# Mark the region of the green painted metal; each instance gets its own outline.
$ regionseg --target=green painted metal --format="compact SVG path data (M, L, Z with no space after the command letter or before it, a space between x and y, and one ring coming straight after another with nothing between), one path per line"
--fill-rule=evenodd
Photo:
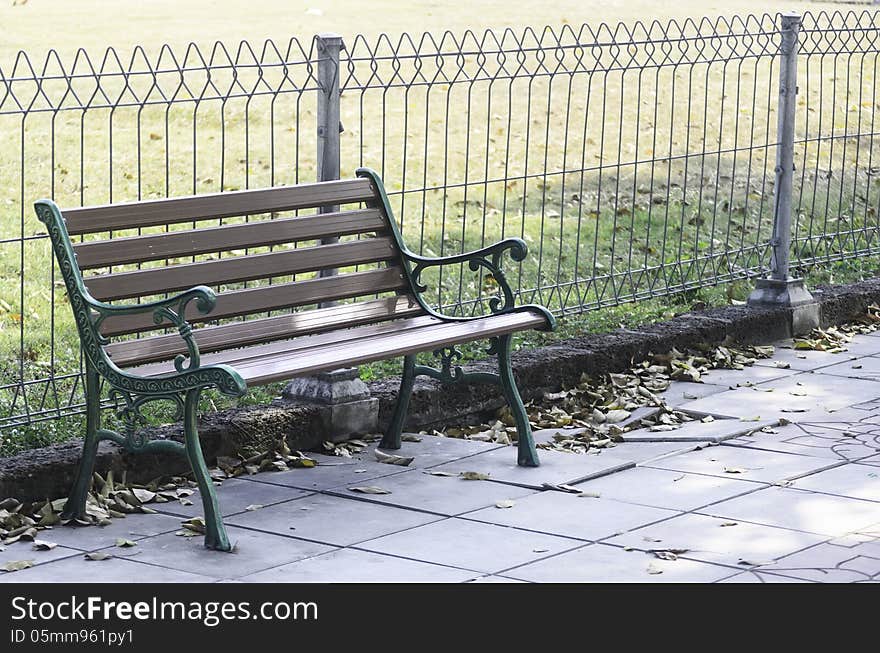
M376 207L384 212L400 253L399 264L404 271L415 299L428 314L447 321L477 321L481 316L452 316L443 314L429 306L421 295L428 287L420 281L422 272L431 267L466 263L471 271L486 270L498 284L500 296L489 299L489 310L494 314L521 312L538 312L546 318L545 330L552 331L557 327L555 317L543 306L531 304L515 306L515 297L502 268L502 256L506 251L515 262L524 261L527 255L527 244L520 238L508 238L475 251L444 257L430 258L414 253L406 247L394 216L383 182L376 171L362 167L356 171L357 176L371 179L380 201ZM466 373L453 363L462 355L455 347L435 352L441 359L441 369L418 365L406 358L398 401L391 424L380 445L387 448L401 447L400 437L415 375L425 375L446 383L463 383L480 382L500 385L515 421L518 438L518 465L523 466L539 466L539 461L527 413L516 385L511 366L511 335L505 335L490 339L489 353L498 357L499 374L481 373Z
M211 478L206 465L198 438L197 421L197 413L199 397L201 392L200 387L186 391L184 413L184 429L186 453L195 477L202 498L206 530L205 543L206 548L224 551L231 551L232 547L227 536Z
M223 365L200 366L199 350L190 326L184 318L187 305L195 300L198 311L205 314L212 310L217 298L211 288L199 286L167 299L136 305L107 304L91 297L83 281L63 218L57 205L50 200L40 200L34 204L37 217L46 225L77 325L86 364L86 387L87 421L82 457L76 480L62 514L65 519L85 517L85 506L100 440L110 440L132 452L168 451L186 454L201 492L205 508L206 535L205 543L208 548L231 550L220 515L213 485L210 480L198 440L196 414L199 394L203 388L215 387L225 394L239 397L246 392L246 384L233 368ZM109 342L100 332L101 323L112 316L152 312L157 327L167 322L176 327L187 348L187 355L180 354L174 361L175 373L143 379L119 369L102 349ZM176 405L179 417L184 419L185 445L172 441L148 440L143 430L140 410L144 404L155 401L171 401ZM101 428L100 408L102 379L109 387L109 397L122 400L123 406L118 413L125 427L124 434Z
M401 445L401 436L413 388L416 364L416 358L415 354L404 356L404 367L396 404L390 423L379 445L383 449L399 449Z
M438 312L425 302L421 295L427 288L419 282L421 273L429 267L466 263L473 272L482 268L489 272L498 284L502 297L490 299L489 304L492 313L497 314L519 312L538 312L546 318L546 325L543 330L551 331L556 329L556 320L552 313L544 307L536 304L527 304L514 307L514 294L503 272L501 265L501 257L504 252L509 252L512 259L517 262L525 260L527 253L527 244L520 238L507 238L481 249L456 255L432 258L422 256L409 250L404 242L396 221L383 183L378 173L370 168L362 167L356 170L356 176L371 179L380 201L371 206L384 211L400 254L398 261L406 276L413 294L420 307L427 313L447 321L469 321L480 319L479 316L451 316Z

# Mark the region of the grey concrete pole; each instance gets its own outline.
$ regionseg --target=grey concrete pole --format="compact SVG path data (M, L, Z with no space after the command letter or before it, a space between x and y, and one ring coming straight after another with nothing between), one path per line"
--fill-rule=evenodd
M342 37L337 34L321 34L316 37L316 43L318 58L318 80L321 90L318 95L317 112L317 181L340 180L340 135L341 131L340 110L340 53L344 46ZM333 276L338 273L338 269L327 269L320 272L320 277ZM327 206L321 208L321 213L328 213L338 211L340 206ZM321 244L332 244L339 241L338 237L323 239ZM325 303L321 306L332 305L332 303Z
M777 131L778 139L776 158L774 195L774 230L772 243L771 278L785 283L790 280L789 270L791 241L792 183L794 168L794 134L797 88L797 58L799 46L798 35L801 23L800 15L793 13L786 13L781 15L781 26L782 40L780 50L780 71Z
M290 400L311 402L322 405L321 417L325 434L332 441L343 441L355 435L378 432L378 399L370 396L369 388L359 377L358 367L351 367L320 373L314 376L294 378L284 389L283 396ZM340 180L340 135L342 128L340 117L340 52L344 49L343 38L337 34L321 34L315 37L318 60L317 135L317 182ZM321 277L338 275L338 268L319 271ZM339 210L340 206L324 206L319 213L331 213ZM338 243L339 237L321 239L321 245ZM336 302L319 302L321 308L334 306Z
M770 244L772 249L770 272L768 277L757 281L755 289L748 298L748 305L752 307L786 309L790 315L790 331L792 335L803 335L819 325L819 307L801 280L790 276L790 254L792 239L792 185L794 170L794 147L796 112L799 40L801 18L798 13L781 13L779 29L782 37L779 52L780 66L776 164L773 209L773 234Z

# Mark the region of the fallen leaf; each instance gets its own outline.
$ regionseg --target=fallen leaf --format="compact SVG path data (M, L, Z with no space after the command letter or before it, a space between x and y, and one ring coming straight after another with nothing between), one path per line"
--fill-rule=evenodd
M546 483L542 483L542 487L546 489L563 492L579 494L583 491L581 489L570 485L562 484L553 484L544 482Z
M670 551L666 550L653 550L652 552L654 556L660 559L668 560L673 561L678 559L678 556L674 553Z
M408 457L392 454L388 454L376 449L374 453L377 460L380 463L403 466L408 466L414 461L414 457Z
M446 477L451 477L458 475L453 473L443 471L431 470L423 470L423 473L435 476Z
M86 559L92 561L104 561L109 559L113 557L112 555L105 552L98 551L96 552L86 553L85 556Z
M663 573L662 569L653 563L649 563L646 569L647 573L650 574L655 575Z
M746 473L748 470L744 468L732 467L725 467L723 470L724 473L733 474L739 474Z
M512 508L515 504L515 502L511 500L503 500L495 503L496 508L503 509L508 508Z
M34 566L34 560L19 560L17 561L9 561L3 564L0 568L1 569L6 572L13 572L29 568Z
M203 518L199 516L185 521L181 523L184 529L192 531L199 534L206 534L206 526Z
M32 546L33 550L46 551L51 550L57 547L57 543L50 542L42 540L34 540L33 544Z
M738 525L738 522L732 521L725 521L720 524L720 527L729 527Z
M741 558L737 564L745 566L763 566L775 564L775 561L770 560L768 561L754 560Z
M122 548L128 548L132 547L137 546L137 542L123 538L117 538L116 541L116 546Z
M489 474L479 472L471 471L463 471L458 475L464 480L489 480Z
M391 492L382 488L375 486L358 486L354 487L349 487L349 491L366 494L390 494Z
M260 509L264 507L262 504L250 504L252 505L248 505L245 509L247 511L255 511Z

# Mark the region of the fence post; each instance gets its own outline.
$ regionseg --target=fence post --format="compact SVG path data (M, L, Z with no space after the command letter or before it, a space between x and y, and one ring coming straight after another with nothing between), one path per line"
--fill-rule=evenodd
M317 181L322 182L340 179L340 134L342 130L340 118L340 52L344 47L342 38L339 34L326 33L316 36L316 43L318 58L318 81L320 88L317 105ZM326 269L319 273L320 277L334 276L338 273L338 269ZM320 209L321 214L339 211L339 206L325 206ZM321 240L321 244L333 244L339 241L338 236ZM331 306L335 302L324 302L321 306Z
M797 63L799 48L800 15L793 12L780 14L780 32L782 36L779 51L779 92L775 178L773 201L773 226L771 268L768 278L758 280L748 300L749 306L777 307L791 310L790 330L794 336L806 333L819 325L819 314L818 305L804 285L803 280L790 277L790 256L792 236L792 182L795 169L794 146L797 92Z
M371 397L369 389L359 377L358 367L353 367L319 373L314 376L294 378L282 391L285 398L315 403L322 406L321 416L324 436L334 442L343 441L353 436L377 432L379 400ZM340 53L344 48L342 35L327 33L314 37L318 57L317 78L319 89L317 93L317 182L340 180L340 135L342 128L340 117ZM319 272L320 277L336 276L339 269L326 269ZM319 209L321 214L339 211L340 206L325 206ZM339 237L328 237L320 241L322 245L339 243ZM333 307L337 301L319 302L319 308Z

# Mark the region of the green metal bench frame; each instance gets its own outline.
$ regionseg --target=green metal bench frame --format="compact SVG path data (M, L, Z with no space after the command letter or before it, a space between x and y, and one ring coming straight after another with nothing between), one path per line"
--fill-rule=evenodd
M64 520L84 517L99 441L109 440L131 452L173 451L186 454L202 497L206 528L205 547L227 551L231 549L215 493L198 438L197 411L202 390L212 387L229 396L241 396L247 391L247 382L232 365L202 364L195 332L185 317L188 305L193 302L199 314L209 315L218 300L212 288L200 285L166 299L138 304L111 304L94 298L86 287L61 210L52 200L40 200L35 203L36 216L46 225L76 322L85 362L86 430L78 474L62 514ZM491 298L489 306L492 315L527 312L543 315L547 331L555 328L555 318L546 308L536 305L514 306L514 294L502 270L502 257L506 252L515 261L524 261L528 250L523 240L512 237L473 252L433 259L411 252L404 244L379 174L367 168L359 168L356 176L370 180L376 196L366 203L384 214L398 252L398 263L406 279L406 285L424 313L446 322L476 322L484 317L447 316L435 310L421 296L427 288L420 278L426 268L466 263L471 271L484 270L496 280L500 296ZM493 383L501 388L515 420L518 436L518 465L537 466L539 462L528 418L511 370L511 332L490 338L488 353L498 358L499 374L465 372L455 364L460 355L453 345L435 351L442 361L439 369L416 364L416 353L406 353L398 399L390 424L379 446L390 449L401 448L401 436L415 377L423 374L445 383L472 382ZM175 356L173 373L156 376L140 376L117 366L104 350L111 340L101 333L102 323L113 316L151 314L156 327L175 327L186 346L186 353ZM177 407L177 420L183 419L184 443L147 439L141 428L139 411L147 402L170 401ZM101 427L102 382L109 386L109 396L122 402L120 413L126 426L123 434Z

